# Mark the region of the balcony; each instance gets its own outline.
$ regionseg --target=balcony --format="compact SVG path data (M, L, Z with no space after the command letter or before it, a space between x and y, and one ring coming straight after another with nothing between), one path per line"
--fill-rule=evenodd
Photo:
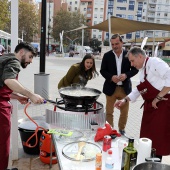
M148 8L148 11L155 12L156 10L156 8Z
M157 4L157 0L149 0L149 4L155 4L156 5Z

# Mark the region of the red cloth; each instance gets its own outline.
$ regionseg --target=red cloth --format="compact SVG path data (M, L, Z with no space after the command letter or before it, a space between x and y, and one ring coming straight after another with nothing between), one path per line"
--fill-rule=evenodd
M1 88L0 89L0 170L3 170L7 169L8 165L8 161L10 148L10 134L11 124L10 120L11 114L11 106L8 102L10 99L10 94L13 92L5 85Z
M119 137L120 136L122 136L115 130L113 130L111 126L109 125L111 124L106 123L104 128L99 128L98 127L97 132L94 139L95 142L103 140L104 136L107 135L115 135Z

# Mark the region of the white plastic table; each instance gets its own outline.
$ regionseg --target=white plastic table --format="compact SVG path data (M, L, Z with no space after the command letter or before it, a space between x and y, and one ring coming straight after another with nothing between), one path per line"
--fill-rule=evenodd
M70 160L64 157L62 153L62 150L65 145L66 145L65 143L61 143L61 140L60 142L56 140L55 134L52 134L52 138L54 145L56 153L58 160L58 164L61 170L94 170L95 168L95 160L87 162L75 161ZM119 155L118 140L127 140L126 138L122 137L117 137L116 139L112 140L112 147L111 147L113 154L113 158L115 163L114 166L114 170L120 170L121 162L121 155ZM102 152L102 169L104 169L106 156L107 153L103 151ZM102 142L93 142L95 141L91 138L87 141L90 142L95 143L97 145L102 149Z

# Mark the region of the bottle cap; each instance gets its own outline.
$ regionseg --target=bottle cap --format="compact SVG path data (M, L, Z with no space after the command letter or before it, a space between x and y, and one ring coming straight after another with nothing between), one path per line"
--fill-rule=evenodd
M108 154L112 154L112 150L108 150Z
M129 142L133 143L134 142L134 138L129 138Z

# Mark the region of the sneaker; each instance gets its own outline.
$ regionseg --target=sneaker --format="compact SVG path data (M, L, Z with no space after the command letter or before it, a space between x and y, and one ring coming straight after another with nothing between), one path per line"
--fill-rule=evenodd
M126 130L119 130L119 133L124 136L126 134L125 131Z

